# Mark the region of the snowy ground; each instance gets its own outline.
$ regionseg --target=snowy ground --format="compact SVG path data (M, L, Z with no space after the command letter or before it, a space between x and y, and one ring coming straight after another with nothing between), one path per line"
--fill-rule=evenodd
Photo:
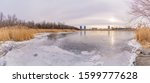
M131 61L129 62L135 62L136 58L138 55L136 53L137 50L142 49L142 46L134 39L130 41L129 41L128 45L132 47L132 51L130 52L134 53L132 55Z
M104 57L100 55L101 54L96 52L98 51L83 51L79 54L76 54L67 50L63 49L56 45L54 44L59 43L59 40L64 39L60 37L58 41L47 41L48 37L47 38L48 33L43 33L45 34L40 34L36 35L34 39L28 41L20 42L8 41L4 43L1 44L0 49L0 65L3 66L77 66L98 66L105 65L104 63L104 59L108 63L113 63L108 61L107 61L107 57ZM133 48L132 53L125 51L111 58L110 59L114 61L115 66L116 65L115 63L118 63L118 65L132 65L132 62L134 62L136 56L135 52L140 46L134 39L127 44ZM129 61L125 62L125 61L127 57ZM124 63L120 63L120 61L124 61ZM123 55L129 55L127 56L121 56ZM120 60L115 60L118 59Z

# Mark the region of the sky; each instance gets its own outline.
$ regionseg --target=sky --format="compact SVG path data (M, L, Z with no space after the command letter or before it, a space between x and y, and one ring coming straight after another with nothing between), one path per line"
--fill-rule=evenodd
M46 21L49 22L59 22L64 23L69 25L78 26L82 25L91 26L101 26L110 25L123 26L127 24L130 18L129 11L129 0L0 0L0 12L3 12L5 15L10 14L10 15L14 14L20 19L30 21L34 20L36 22Z

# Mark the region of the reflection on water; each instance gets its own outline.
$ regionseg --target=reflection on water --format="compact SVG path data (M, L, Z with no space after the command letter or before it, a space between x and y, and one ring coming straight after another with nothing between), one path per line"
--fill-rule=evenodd
M115 38L114 32L111 32L111 36L110 33L110 31L108 31L110 36L111 38L111 44L114 45L115 40L114 36Z
M76 32L73 34L66 34L52 35L48 37L56 39L62 38L57 44L57 46L63 49L71 52L81 56L85 58L90 59L93 57L97 57L95 58L98 59L98 61L102 61L104 64L102 65L125 65L129 64L129 56L131 56L130 53L131 48L128 45L128 41L134 38L134 33L131 31L78 31L80 32ZM84 54L89 54L88 56L84 56ZM90 54L91 52L91 56Z
M80 49L79 51L81 51L80 47L81 48L83 48L82 50L91 49L91 50L95 48L96 49L111 49L113 47L120 47L120 45L122 46L126 43L131 39L134 37L134 33L129 31L130 32L124 31L92 31L94 32L90 31L80 31L80 32L70 35L66 37L65 37L63 41L61 41L62 43L60 47L65 48L63 49L76 50Z
M58 34L56 33L52 33L54 34L50 34L46 37L48 37L48 39L52 40L56 40L60 38L66 37L68 35L72 33L62 33Z
M56 40L58 35L59 34L51 34L47 36L48 38L48 39L52 40Z
M107 41L110 41L111 45L115 45L114 44L116 40L115 39L116 35L120 36L119 35L119 33L120 33L125 36L123 36L123 37L127 36L128 38L128 34L127 33L131 33L131 37L132 35L133 37L133 33L132 32L120 31L122 32L112 31L96 31L92 32L88 31L80 31L80 36L84 36L95 35L95 37L102 36L106 36L104 37L111 39ZM92 39L91 37L91 39L90 42ZM109 37L106 37L107 36ZM130 37L129 38L130 40ZM130 35L130 34L129 34L129 35Z
M108 36L110 36L110 31L108 31Z
M88 31L80 31L80 36L86 36L86 32Z

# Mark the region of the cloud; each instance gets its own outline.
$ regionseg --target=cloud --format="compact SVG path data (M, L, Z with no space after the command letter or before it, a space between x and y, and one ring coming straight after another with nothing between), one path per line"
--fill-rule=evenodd
M129 9L128 6L128 4L126 2L129 0L1 0L0 6L0 10L6 14L16 14L18 17L19 18L26 20L34 20L37 22L45 20L47 21L58 22L64 22L67 24L78 26L81 25L90 25L109 24L113 24L108 21L108 19L112 17L113 17L119 20L119 22L114 24L116 24L121 25L128 21L127 16L128 18L128 13L127 13Z

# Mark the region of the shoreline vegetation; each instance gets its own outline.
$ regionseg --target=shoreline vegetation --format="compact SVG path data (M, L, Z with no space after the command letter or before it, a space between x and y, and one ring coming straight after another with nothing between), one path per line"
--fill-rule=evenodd
M143 28L138 28L136 31L136 38L139 43L145 48L150 48L150 28L146 27L141 27Z
M137 29L136 32L136 39L142 46L142 48L139 48L136 52L137 56L135 62L136 64L134 65L139 66L150 66L150 28L148 27L141 27Z
M137 55L136 62L136 66L150 66L150 24L149 26L150 22L150 10L149 12L150 6L150 0L133 0L131 3L131 9L130 14L133 15L133 19L132 21L137 24L136 37L137 42L138 42L141 44L141 48L138 49L136 53Z
M7 41L11 40L16 41L22 41L32 39L36 33L52 32L73 32L79 30L78 28L73 26L67 25L63 23L59 23L45 22L46 21L35 23L37 22L31 21L27 21L21 20L16 17L16 15L11 15L13 16L9 15L5 16L1 11L0 13L0 41Z
M72 29L35 29L24 26L11 26L13 27L8 27L0 28L0 41L7 41L11 40L16 41L21 41L33 39L35 34L39 33L50 32L56 33L59 32L74 32L78 30Z

